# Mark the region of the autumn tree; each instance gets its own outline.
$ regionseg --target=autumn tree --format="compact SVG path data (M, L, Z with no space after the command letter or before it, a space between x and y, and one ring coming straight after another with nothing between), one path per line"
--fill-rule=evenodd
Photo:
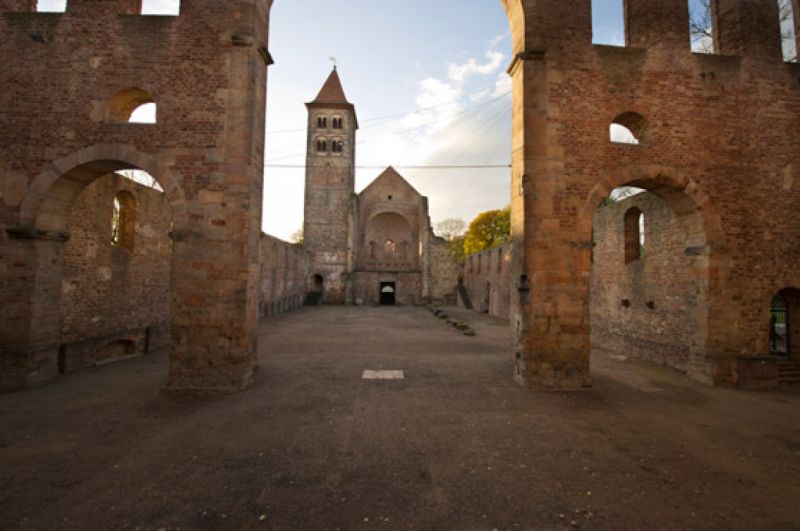
M472 221L466 234L464 241L464 251L466 255L473 254L486 249L499 246L510 241L510 207L500 210L494 210L481 213Z

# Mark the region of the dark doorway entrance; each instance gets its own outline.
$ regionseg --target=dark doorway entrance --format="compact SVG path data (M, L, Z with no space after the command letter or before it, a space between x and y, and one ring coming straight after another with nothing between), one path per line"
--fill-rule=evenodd
M380 282L380 305L385 306L392 306L396 305L396 287L394 282Z

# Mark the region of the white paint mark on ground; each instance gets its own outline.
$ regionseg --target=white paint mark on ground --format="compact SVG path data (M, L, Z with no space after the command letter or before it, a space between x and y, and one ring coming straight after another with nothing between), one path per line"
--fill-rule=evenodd
M362 379L369 380L404 380L404 371L400 370L365 370L362 375Z

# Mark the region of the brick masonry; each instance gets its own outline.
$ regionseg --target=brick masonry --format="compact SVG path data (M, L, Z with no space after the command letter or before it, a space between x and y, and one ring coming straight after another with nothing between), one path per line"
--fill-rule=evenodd
M506 319L510 319L511 309L511 264L512 248L511 244L507 244L467 256L464 266L463 281L472 309ZM464 306L466 302L463 298L459 298L459 304Z
M696 324L697 344L703 355L689 359L688 376L710 384L734 384L737 380L737 358L767 353L770 300L781 288L800 285L796 262L800 252L800 219L795 214L800 195L797 155L800 150L800 65L783 63L776 2L758 0L719 0L719 55L694 54L690 51L687 0L626 0L627 47L592 46L591 3L556 0L504 0L511 24L515 59L509 70L513 80L512 225L512 330L514 334L515 377L521 384L557 389L580 389L592 385L589 371L592 222L598 203L618 186L629 184L648 189L667 203L687 228L705 307L699 310L704 317ZM616 144L609 141L609 124L628 111L642 115L645 126L641 145Z
M249 385L256 361L264 138L270 0L195 0L182 2L180 16L139 16L135 0L69 0L66 13L32 13L28 1L3 0L0 4L0 158L0 253L3 273L0 318L0 388L18 388L45 383L57 376L60 335L60 299L69 208L86 185L114 170L140 168L159 179L170 205L173 222L171 361L168 388L172 390L236 391ZM120 112L144 94L158 105L158 124L119 123Z
M147 353L169 345L170 309L170 267L172 244L169 235L171 228L171 214L163 193L135 183L117 175L107 175L85 188L71 208L67 227L71 238L64 244L64 270L61 299L62 326L60 344L61 370L65 372L94 365L120 356ZM119 192L129 193L135 203L134 245L132 250L111 244L113 200Z
M594 217L594 247L591 282L591 339L593 348L650 360L687 372L692 357L703 356L701 325L708 317L702 313L707 307L706 290L701 288L704 279L695 274L696 263L701 260L687 244L689 236L686 229L664 201L649 192L599 208ZM626 264L625 253L625 214L632 208L638 208L644 215L644 250L642 258Z

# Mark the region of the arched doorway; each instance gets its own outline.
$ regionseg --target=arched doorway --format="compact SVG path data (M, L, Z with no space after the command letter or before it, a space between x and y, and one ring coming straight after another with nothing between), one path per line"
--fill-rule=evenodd
M800 346L800 325L796 322L800 315L800 290L793 288L785 288L778 292L771 301L770 310L769 346L770 354L788 360L799 361L800 357L796 354Z
M709 270L715 266L724 275L721 254L714 249L723 249L718 219L710 210L705 195L685 178L663 168L625 167L619 169L619 177L590 198L592 209L589 304L590 342L592 355L617 354L644 359L677 369L702 382L714 383L715 374L723 373L715 364L730 363L735 365L735 360L709 360L706 356L709 346L709 329L716 324L710 309L715 303L711 296ZM640 178L625 177L639 172Z
M396 306L396 282L380 282L380 306Z
M136 351L144 351L156 343L158 335L169 345L169 330L158 333L148 328L147 310L139 307L135 325L122 322L127 315L121 309L133 291L146 292L139 266L147 261L146 253L151 249L140 229L151 213L144 203L133 200L133 194L139 194L139 184L124 185L123 171L145 172L159 181L159 191L149 195L158 195L170 220L162 223L161 243L166 262L163 268L153 268L153 273L167 276L166 284L174 283L170 272L179 269L169 264L174 248L167 235L174 220L180 219L185 205L182 191L155 158L128 147L106 145L92 147L55 161L33 180L20 206L19 226L6 230L10 237L7 244L14 253L25 258L25 267L20 268L12 290L6 292L5 297L11 304L3 304L2 334L6 348L1 362L6 386L12 388L27 387L54 379L60 373L84 366L123 349L106 348L116 343L136 342ZM175 299L167 294L162 298L167 306L163 314L171 316ZM28 311L6 313L6 308L28 308ZM134 339L123 329L129 326L136 329ZM77 262L65 253L79 254Z

